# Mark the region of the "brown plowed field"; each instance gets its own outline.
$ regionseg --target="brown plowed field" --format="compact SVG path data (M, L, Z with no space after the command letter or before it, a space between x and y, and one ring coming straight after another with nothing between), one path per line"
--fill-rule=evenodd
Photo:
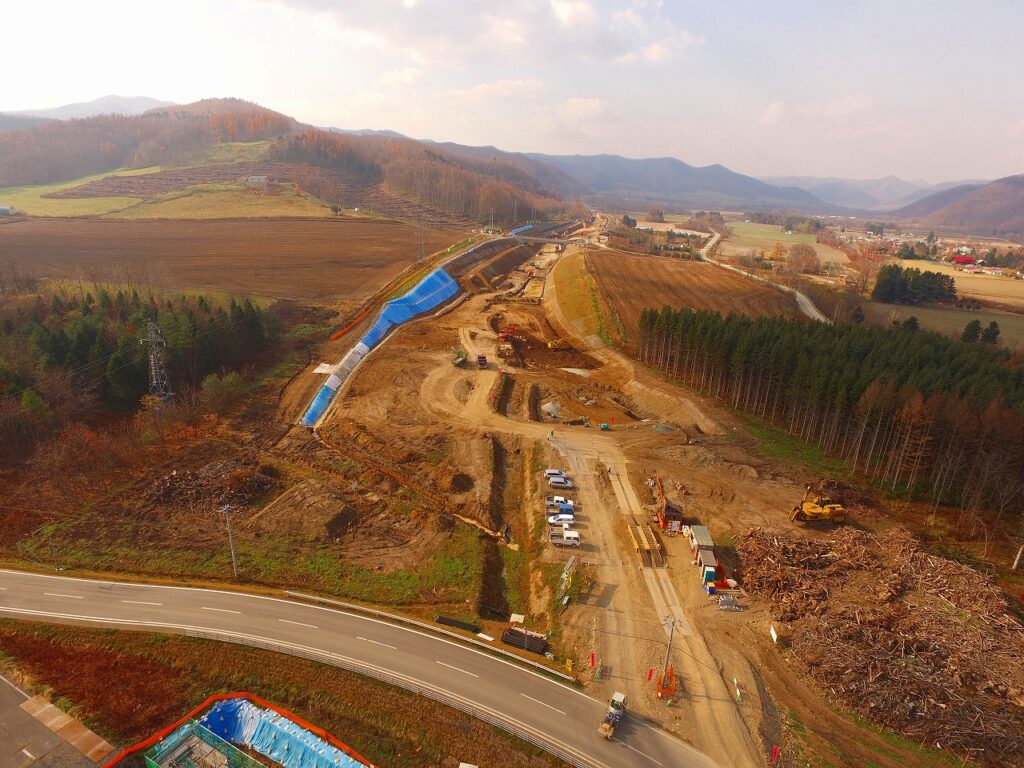
M592 251L587 256L587 266L595 278L602 294L623 325L631 342L637 338L640 315L645 308L659 309L666 305L676 308L687 307L754 316L800 316L794 300L786 294L742 277L709 263L629 254L613 251Z
M417 228L398 222L371 220L321 219L138 221L39 218L20 221L0 228L0 264L13 260L20 272L46 278L128 283L185 289L210 289L323 303L355 301L369 295L415 261L418 249ZM428 254L458 241L460 232L429 229L424 231Z

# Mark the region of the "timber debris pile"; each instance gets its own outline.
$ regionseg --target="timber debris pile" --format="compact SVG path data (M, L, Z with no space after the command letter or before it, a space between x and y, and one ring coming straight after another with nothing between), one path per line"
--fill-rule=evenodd
M785 625L794 656L806 672L847 707L907 737L994 765L1024 766L1024 627L1002 592L988 577L961 563L926 553L906 530L897 528L878 535L846 528L825 540L793 540L756 528L737 541L745 588L769 598L773 617Z

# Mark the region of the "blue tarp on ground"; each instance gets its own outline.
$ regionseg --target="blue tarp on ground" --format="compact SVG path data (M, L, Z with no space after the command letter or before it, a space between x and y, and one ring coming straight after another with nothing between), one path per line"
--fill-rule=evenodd
M392 328L439 306L457 294L459 289L457 282L443 269L437 269L426 277L406 294L385 304L377 320L362 339L335 368L334 373L317 393L300 422L303 426L315 426L323 415L343 381L363 356L383 340Z
M204 727L226 740L238 745L249 746L261 754L279 763L286 768L366 768L363 764L285 717L269 710L258 707L244 699L231 699L219 702L199 721Z
M523 232L526 232L534 227L533 223L519 228L511 230L509 233L510 236L514 236Z

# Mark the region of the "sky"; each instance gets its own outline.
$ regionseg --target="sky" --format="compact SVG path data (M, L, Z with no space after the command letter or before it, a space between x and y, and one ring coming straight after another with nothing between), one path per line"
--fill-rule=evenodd
M560 154L616 153L630 157L673 156L693 165L721 164L750 175L804 175L870 178L891 175L934 182L1024 174L1024 49L1018 38L1024 23L1024 3L1016 0L817 0L505 0L172 0L33 0L0 7L5 77L0 92L0 111L51 107L111 94L142 95L184 103L208 97L240 97L319 126L390 129L418 138Z

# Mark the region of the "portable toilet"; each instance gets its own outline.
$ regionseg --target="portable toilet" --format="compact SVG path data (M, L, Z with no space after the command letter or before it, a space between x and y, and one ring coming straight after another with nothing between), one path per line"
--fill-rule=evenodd
M705 584L713 584L717 579L717 568L718 564L717 559L713 550L709 548L701 548L698 552L698 562L701 572L701 581Z

